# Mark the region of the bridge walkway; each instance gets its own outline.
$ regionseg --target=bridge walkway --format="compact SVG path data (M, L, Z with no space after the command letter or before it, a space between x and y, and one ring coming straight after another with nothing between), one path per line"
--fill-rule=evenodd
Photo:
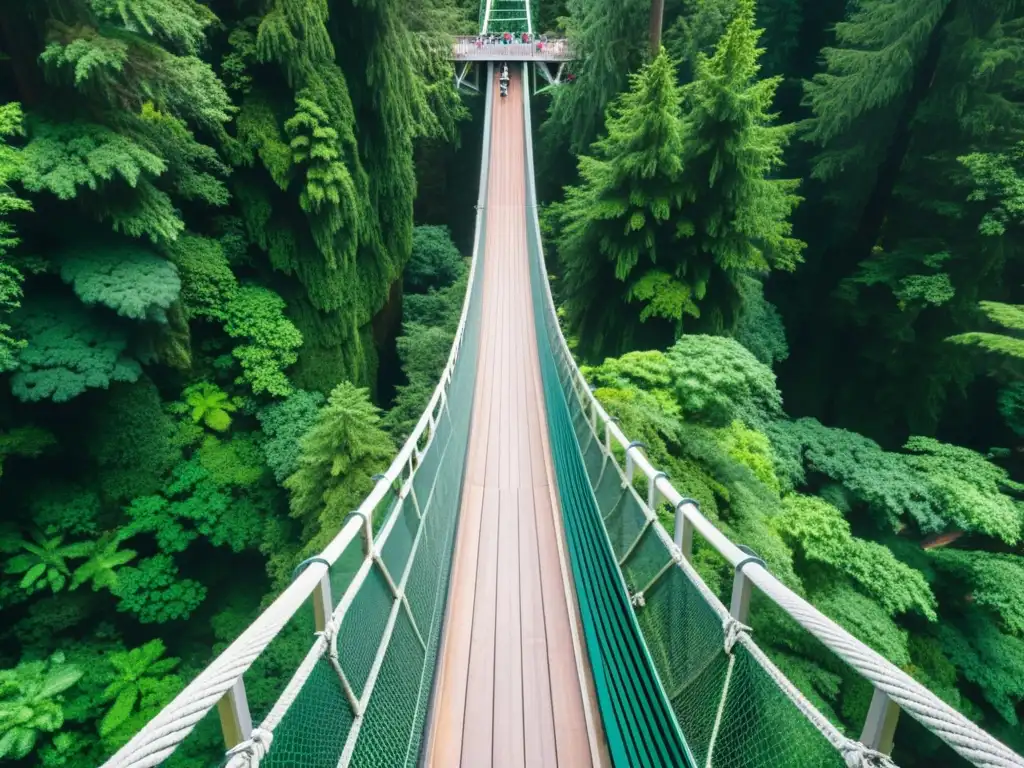
M533 316L526 234L522 84L514 71L506 99L493 88L492 161L489 178L482 303L481 349L476 375L474 405L441 663L427 763L436 766L584 766L592 763L579 644L574 640L571 616L575 606L569 578L551 462Z

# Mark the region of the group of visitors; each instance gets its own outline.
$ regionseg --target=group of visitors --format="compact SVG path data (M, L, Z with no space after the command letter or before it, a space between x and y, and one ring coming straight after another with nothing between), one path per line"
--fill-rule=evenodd
M507 31L501 34L492 33L480 36L476 38L476 46L479 48L485 45L509 45L515 42L520 43L529 44L531 40L531 35L527 32L523 32L519 36Z
M503 63L499 78L500 97L504 98L507 97L508 93L509 78L508 63Z

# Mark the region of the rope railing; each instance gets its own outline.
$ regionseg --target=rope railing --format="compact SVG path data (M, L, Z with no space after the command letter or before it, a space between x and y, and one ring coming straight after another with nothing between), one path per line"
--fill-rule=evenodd
M418 512L420 502L415 499L413 481L438 432L442 415L450 414L449 393L467 334L467 326L480 260L488 171L489 136L485 136L476 219L476 232L466 293L451 350L440 380L418 422L387 470L377 477L372 491L350 516L336 536L317 557L310 559L292 582L254 622L162 710L104 764L102 768L149 768L166 760L210 711L218 708L226 746L230 749L253 739L253 728L245 693L243 675L309 599L314 602L315 632L324 633L351 604L351 592L369 568L367 562L384 547L407 498L411 498ZM394 496L398 486L397 499L374 544L365 548L363 564L336 610L331 592L330 569L358 538L366 536L366 528L380 506ZM467 407L464 402L457 403L459 410ZM487 119L489 125L490 102L488 98Z
M735 569L729 616L744 625L748 623L752 590L759 591L873 686L874 694L857 747L857 756L891 752L899 711L906 712L974 765L995 768L1024 768L1024 759L966 718L881 655L843 629L778 580L752 552L735 544L702 514L697 504L677 491L665 472L658 470L643 453L643 445L630 440L597 399L570 352L559 321L549 281L543 280L543 307L537 305L534 311L547 313L547 321L558 341L551 346L567 379L569 393L578 400L580 412L585 414L591 438L601 447L606 459L613 463L632 493L632 482L637 471L647 479L648 498L639 502L645 507L649 525L666 544L680 568L689 569L693 578L700 580L691 566L693 533L697 533ZM546 275L533 173L533 153L529 122L529 99L525 102L527 148L526 153L529 215L542 275ZM670 537L658 521L656 511L661 502L667 502L676 512L674 535ZM804 697L772 666L787 695ZM612 447L620 447L624 458L621 468ZM522 77L528 78L526 65Z

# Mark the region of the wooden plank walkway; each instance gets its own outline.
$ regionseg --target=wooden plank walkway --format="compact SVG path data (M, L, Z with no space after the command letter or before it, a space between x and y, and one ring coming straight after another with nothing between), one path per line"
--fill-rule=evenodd
M523 93L518 71L512 73L508 97L502 100L495 85L485 244L481 340L468 458L440 666L426 760L436 768L587 766L604 760L592 757L586 707L590 698L579 675L572 626L575 607L562 561L561 518L552 476L529 281L525 206Z

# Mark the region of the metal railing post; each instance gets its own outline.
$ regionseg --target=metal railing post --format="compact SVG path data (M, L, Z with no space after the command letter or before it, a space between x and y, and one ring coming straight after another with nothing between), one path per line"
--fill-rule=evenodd
M749 617L749 612L750 600L752 592L752 584L743 573L742 569L737 569L735 573L730 608L730 614L739 622L746 624Z
M250 738L252 731L252 721L245 691L243 679L240 675L231 688L226 691L217 704L223 737L226 748L230 749Z
M328 568L324 573L313 593L314 623L316 632L324 632L333 612L333 600L330 579L330 569Z
M900 713L900 707L882 690L875 688L859 741L865 746L869 748L885 754L891 754L894 744L894 736Z
M693 504L699 511L699 505L694 499L684 498L676 505L675 513L674 542L680 550L683 557L692 563L693 524L685 513L684 508L687 504Z
M646 444L640 441L633 441L625 448L625 463L624 472L627 482L632 483L635 469L635 464L631 455L631 451L638 448L646 448Z
M746 546L738 545L738 548L749 556L736 564L730 607L730 615L742 624L748 623L753 584L743 572L745 566L752 563L756 563L766 568L764 561L756 555L753 550Z

